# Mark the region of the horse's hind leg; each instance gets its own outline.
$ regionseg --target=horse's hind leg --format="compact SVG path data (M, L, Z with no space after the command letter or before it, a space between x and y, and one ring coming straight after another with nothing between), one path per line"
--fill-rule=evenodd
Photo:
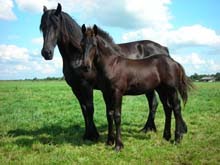
M168 101L168 93L161 90L162 91L158 91L159 96L161 101L163 105L163 107L165 114L165 125L164 129L163 138L167 140L168 141L170 140L171 136L171 121L172 109L169 104Z
M149 109L149 113L148 118L145 125L143 129L140 130L144 132L145 132L145 133L149 131L153 131L156 132L156 129L155 122L154 122L156 110L158 106L158 102L156 96L155 91L151 91L151 92L146 93L146 96L148 100Z
M181 103L179 98L177 92L174 92L172 95L172 99L170 101L170 105L171 103L174 112L175 120L175 140L176 142L180 142L182 138L184 133L187 133L187 126L182 117L181 110Z

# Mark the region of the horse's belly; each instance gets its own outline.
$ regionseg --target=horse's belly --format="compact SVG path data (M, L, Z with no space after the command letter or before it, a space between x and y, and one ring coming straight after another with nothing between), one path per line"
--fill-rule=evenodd
M144 86L140 84L134 84L136 85L132 85L126 90L125 95L139 95L147 93L150 89L145 86Z

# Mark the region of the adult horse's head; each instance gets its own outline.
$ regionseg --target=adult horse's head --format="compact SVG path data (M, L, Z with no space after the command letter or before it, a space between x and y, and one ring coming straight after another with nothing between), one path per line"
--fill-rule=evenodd
M93 61L98 52L97 43L97 36L96 38L97 32L97 26L95 25L94 24L93 28L86 28L84 24L83 23L81 30L82 28L83 37L80 44L83 52L84 60L82 66L86 71L89 71L92 67Z
M40 30L42 31L44 40L43 47L41 51L42 56L46 59L44 60L52 60L54 52L54 49L60 36L60 32L61 28L60 26L61 22L61 14L62 8L60 4L58 3L57 9L49 10L44 6L43 11L44 12L41 19Z

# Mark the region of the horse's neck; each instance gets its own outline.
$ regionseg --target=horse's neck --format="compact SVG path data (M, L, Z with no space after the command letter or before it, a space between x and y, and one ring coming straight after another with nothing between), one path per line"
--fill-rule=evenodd
M65 42L59 41L57 45L63 60L63 67L65 71L65 68L73 68L71 69L77 68L81 65L82 61L82 55L79 49L80 48L77 48L70 43L69 42Z

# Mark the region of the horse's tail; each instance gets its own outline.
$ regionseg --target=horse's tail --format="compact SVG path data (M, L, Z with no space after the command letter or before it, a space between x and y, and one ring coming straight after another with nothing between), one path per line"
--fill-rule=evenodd
M179 76L180 80L179 78L178 89L179 93L183 101L184 106L185 105L188 99L188 93L192 88L193 90L194 86L190 78L187 77L185 73L184 68L178 63L180 69L179 74Z

